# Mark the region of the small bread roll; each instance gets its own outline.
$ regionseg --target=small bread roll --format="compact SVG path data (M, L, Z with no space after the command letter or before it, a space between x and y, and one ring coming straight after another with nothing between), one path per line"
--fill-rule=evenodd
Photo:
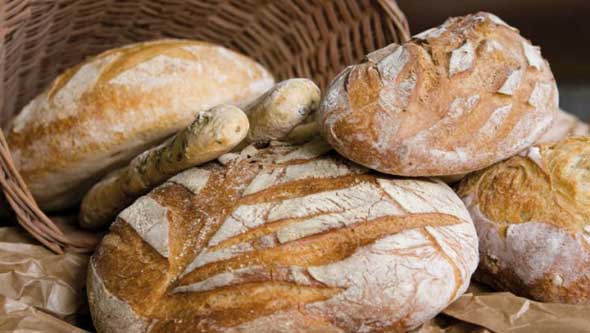
M7 140L17 166L40 206L47 211L69 207L78 202L92 185L111 170L126 164L130 159L190 124L198 113L221 104L247 105L274 85L274 80L268 71L250 58L213 44L187 40L161 40L131 45L111 50L89 59L59 76L47 90L32 101L12 121L7 130Z
M467 177L461 182L458 191L469 210L476 226L479 238L480 264L476 278L500 290L508 290L519 295L545 302L590 303L590 137L572 137L556 143L532 147L526 152Z
M320 105L319 114L320 131L332 146L344 156L367 167L386 173L407 176L442 176L463 174L477 170L509 157L532 145L550 126L558 106L558 94L553 75L548 64L542 57L539 49L519 35L518 31L492 14L480 13L473 15L449 19L441 26L416 35L412 40L402 45L391 45L368 55L365 63L348 67L333 80Z
M325 142L312 141L302 146L273 143L267 148L257 149L253 146L219 159L226 165L212 163L180 173L121 212L89 263L88 295L93 321L98 332L210 332L274 333L309 332L406 332L435 316L464 292L477 265L477 241L475 229L462 202L448 186L436 180L395 179L374 174L333 153Z
M248 142L255 143L266 143L272 140L280 140L285 139L298 125L302 125L312 112L315 112L319 104L321 94L320 90L314 82L308 79L298 78L283 81L277 84L270 90L247 107L246 106L245 111L248 116L250 123L250 130L248 136ZM314 127L300 128L291 140L303 140L304 136L310 137L317 133L313 131Z
M234 148L246 137L249 127L247 116L238 107L229 105L221 105L200 113L192 124L162 144L146 151L134 158L127 166L112 173L96 184L91 189L84 197L80 208L79 221L80 225L85 228L100 228L112 222L118 213L139 197L162 183L170 177L182 171L194 166L200 165L215 159Z
M590 135L590 131L589 124L583 122L575 116L562 110L559 110L556 117L548 131L535 143L540 144L554 143L562 140L570 136L585 136Z

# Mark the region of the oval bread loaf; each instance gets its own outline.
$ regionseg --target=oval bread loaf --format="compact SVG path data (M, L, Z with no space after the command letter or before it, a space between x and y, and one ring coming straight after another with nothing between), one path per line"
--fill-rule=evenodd
M527 152L469 176L463 180L459 188L459 193L469 209L477 229L479 238L480 264L476 278L501 290L508 290L516 294L545 302L590 303L590 137L572 137L556 143L532 147Z
M333 153L324 141L311 141L301 147L274 143L265 149L246 148L239 154L225 154L220 161L180 173L123 211L91 259L88 277L88 296L94 323L99 332L320 332L404 332L433 317L463 293L477 264L477 242L475 230L463 203L449 187L439 181L429 180L395 179L374 175Z
M517 31L492 14L479 13L474 15L449 19L442 26L425 31L402 45L391 45L368 55L365 63L348 67L333 81L321 103L319 111L319 126L323 135L338 152L357 163L385 173L408 176L441 176L462 174L483 168L517 153L533 144L549 127L558 107L558 94L553 76L548 64L542 57L538 48L519 35Z
M268 71L251 59L222 47L203 42L184 40L161 40L151 42L134 44L102 53L65 72L54 81L51 87L28 104L8 127L7 139L17 166L41 207L48 210L60 209L76 203L94 182L109 171L124 164L139 153L189 124L199 112L220 104L246 105L273 86L274 80Z

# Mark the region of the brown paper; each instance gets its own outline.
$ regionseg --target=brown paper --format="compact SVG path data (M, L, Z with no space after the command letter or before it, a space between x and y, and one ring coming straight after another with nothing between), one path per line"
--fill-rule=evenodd
M24 303L2 296L0 296L0 332L39 333L37 332L50 333L62 333L66 332L77 333L87 332L82 330Z
M440 315L426 323L416 330L410 333L491 333L491 331L476 325L458 320L454 318L447 316L441 313Z
M590 332L590 305L578 305L536 302L505 292L484 292L473 288L442 312L459 320L484 327L496 333L551 333L560 332L575 333L582 332L586 333Z
M62 319L73 317L85 302L85 295L84 290L86 268L89 256L78 254L68 253L61 255L55 254L26 236L16 228L3 226L0 230L0 297L2 297L4 306L0 311L0 325L6 324L5 316L15 319L28 314L38 317L40 313L45 312ZM21 309L14 315L9 314L15 309ZM10 323L16 323L12 319ZM38 329L44 327L39 325Z

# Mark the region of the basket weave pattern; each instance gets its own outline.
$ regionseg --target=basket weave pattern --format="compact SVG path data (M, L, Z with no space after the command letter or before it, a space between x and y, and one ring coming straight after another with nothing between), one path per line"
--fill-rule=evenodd
M366 53L391 43L405 41L410 37L407 21L394 0L153 0L0 0L0 120L2 124L45 88L58 74L89 56L111 48L130 43L168 37L204 40L220 44L248 55L268 67L278 80L297 76L311 78L323 89L344 66L360 61ZM91 246L85 245L65 236L38 208L13 164L4 138L0 132L0 184L21 225L52 250L60 253L65 247L81 251L90 250Z

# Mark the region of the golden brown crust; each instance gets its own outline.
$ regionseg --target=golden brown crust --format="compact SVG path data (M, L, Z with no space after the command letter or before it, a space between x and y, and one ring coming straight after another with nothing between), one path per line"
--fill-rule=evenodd
M216 45L188 40L162 40L136 44L103 53L67 71L55 80L52 86L28 105L10 124L7 135L8 142L20 171L41 205L48 209L63 208L76 202L94 181L111 169L121 165L140 152L189 124L197 113L223 103L245 105L272 86L274 80L266 70L251 59Z
M458 192L471 212L480 240L480 279L498 288L506 289L518 294L540 300L573 303L590 303L590 274L587 269L590 264L590 193L590 137L571 137L558 142L532 147L528 151L469 176L462 181L458 188Z
M487 217L496 223L507 225L532 221L547 223L574 232L582 232L584 228L590 224L590 192L587 185L590 180L590 172L588 168L590 152L590 137L571 137L556 143L543 145L531 148L526 156L516 156L496 165L471 175L462 182L458 188L458 192L461 197L475 195L480 211Z
M319 117L320 129L327 140L343 155L358 163L385 173L408 176L438 176L462 174L482 168L513 155L531 145L547 130L557 109L557 89L549 65L542 58L537 48L492 14L480 13L451 19L441 26L418 35L404 45L392 45L367 56L367 62L347 68L333 81L321 103Z
M437 181L395 180L378 177L334 154L319 157L297 146L275 145L268 148L236 156L224 166L214 163L187 172L208 178L199 187L181 177L156 189L121 214L91 261L105 290L127 304L152 332L196 330L210 332L258 332L270 322L286 332L301 330L329 332L354 332L361 326L370 331L400 331L414 327L440 310L464 291L476 262L475 233L464 208L447 186ZM415 285L406 297L395 282L429 279L436 275L435 282ZM409 267L431 265L411 275L400 262L395 275L387 260L410 260ZM149 230L157 228L154 219L167 225L166 252L161 249L161 233L155 239ZM103 304L95 301L92 307L95 321L105 322ZM418 295L426 284L442 296L436 300ZM384 288L391 288L392 299L380 306L378 300ZM367 275L354 277L369 263L367 274L385 279L380 284ZM354 272L344 270L345 262L364 259L365 264L353 264ZM353 308L359 305L363 310L353 309L353 314L340 311L341 306ZM388 238L397 246L386 251ZM379 260L372 256L385 250ZM416 258L425 255L423 264ZM412 302L411 308L401 305Z

